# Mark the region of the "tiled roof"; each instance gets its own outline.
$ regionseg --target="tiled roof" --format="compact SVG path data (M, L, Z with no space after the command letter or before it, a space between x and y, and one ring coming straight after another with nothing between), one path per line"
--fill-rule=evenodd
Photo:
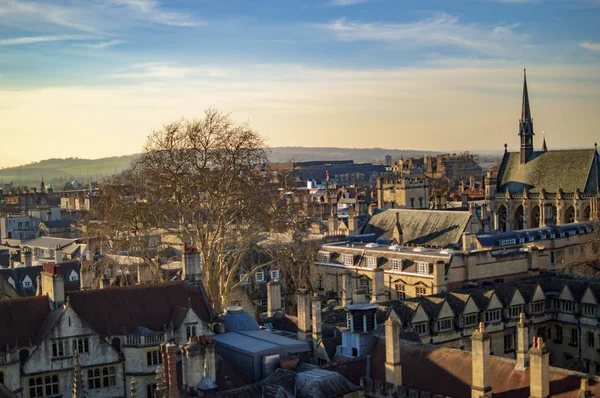
M588 177L593 178L592 167L594 161L598 161L595 149L580 149L578 150L563 150L534 152L531 159L525 164L520 164L520 152L506 153L502 160L498 176L498 192L505 192L507 189L514 193L521 193L526 189L535 192L540 192L542 188L549 192L557 192L560 188L565 192L574 192L578 189L582 192L596 192L597 180L588 185Z
M378 237L391 239L396 222L396 215L399 214L399 220L402 230L404 243L441 247L455 246L460 245L462 234L467 227L470 219L470 212L466 211L424 210L394 209L388 209L373 215L367 224L363 227L362 234L374 234Z
M0 351L4 351L8 344L12 350L16 342L21 346L29 345L29 342L35 342L39 332L46 319L50 313L50 308L47 296L32 297L4 300L0 300Z
M160 331L172 321L180 312L179 307L187 307L189 299L194 312L204 320L208 321L211 316L211 311L202 285L181 281L170 282L81 291L72 292L69 296L71 305L76 312L97 331L101 334L125 330L131 333L138 325L154 331Z

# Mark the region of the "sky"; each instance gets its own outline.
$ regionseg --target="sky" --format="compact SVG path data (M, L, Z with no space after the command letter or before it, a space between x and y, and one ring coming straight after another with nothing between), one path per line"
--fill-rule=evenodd
M524 68L526 68L537 147L545 134L549 149L592 147L600 138L600 0L91 0L0 0L0 168L55 157L95 158L140 153L148 134L165 124L183 118L200 117L209 106L231 114L233 120L249 123L272 146L334 146L338 147L440 150L502 150L504 143L516 151Z

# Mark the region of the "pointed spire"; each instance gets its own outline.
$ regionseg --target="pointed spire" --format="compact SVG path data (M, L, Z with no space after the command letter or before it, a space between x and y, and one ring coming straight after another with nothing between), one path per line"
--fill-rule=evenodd
M522 110L521 121L524 123L531 121L531 114L529 100L527 84L526 77L526 69L524 69L524 80L523 91L522 106Z
M521 117L519 121L519 134L521 143L520 150L520 163L523 164L527 163L531 158L533 154L533 138L534 134L533 129L533 121L531 115L527 84L526 75L526 70L524 70L523 96L522 101L522 110Z
M543 141L542 150L543 152L547 152L548 151L546 142L545 137L545 133L542 134L544 134L543 137Z
M83 398L87 396L84 389L84 384L82 372L80 368L79 361L79 356L78 351L76 348L73 353L73 365L72 388L72 398Z

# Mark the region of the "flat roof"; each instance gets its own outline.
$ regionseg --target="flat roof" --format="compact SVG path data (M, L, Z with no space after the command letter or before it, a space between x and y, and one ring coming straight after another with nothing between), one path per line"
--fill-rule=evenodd
M299 351L310 350L308 343L285 337L279 334L268 331L268 330L263 329L261 330L255 330L235 332L249 337L250 338L274 344L277 346L284 346L288 348L294 348Z
M267 351L277 350L279 346L264 340L259 339L236 332L226 332L228 333L218 334L211 337L217 343L225 345L236 349L240 351L244 351L250 353L261 353Z

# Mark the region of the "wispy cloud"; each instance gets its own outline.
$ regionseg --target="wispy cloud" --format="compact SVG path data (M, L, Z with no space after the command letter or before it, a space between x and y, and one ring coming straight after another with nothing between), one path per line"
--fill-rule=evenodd
M513 47L523 39L522 35L517 34L514 30L518 25L498 26L484 26L476 24L463 24L457 17L443 13L430 18L413 22L396 24L380 23L366 23L349 21L343 18L334 21L328 24L319 26L335 35L341 41L377 41L394 43L409 46L419 45L442 46L452 46L473 49L486 53L498 53L507 47Z
M523 3L521 4L530 3L538 3L542 1L543 0L497 0L498 2L505 3Z
M346 6L359 4L368 2L370 0L330 0L327 5L334 6Z
M124 40L114 39L116 40L111 40L103 42L96 43L76 44L74 45L77 46L84 47L92 49L101 49L121 44L126 43Z
M211 77L222 77L227 76L228 72L224 69L219 68L179 66L174 64L155 62L134 64L116 73L110 75L107 77L123 79L147 79L151 80L160 79L181 79L191 77L198 77L202 76Z
M166 10L157 0L111 0L112 3L118 6L123 6L128 7L138 12L138 17L154 22L166 25L181 27L188 27L197 26L205 23L205 22L194 19L190 14L182 12Z
M8 46L23 45L39 43L48 42L58 41L79 40L86 40L91 38L89 36L71 35L51 35L49 36L30 36L4 39L0 39L0 46Z
M594 51L600 51L600 42L581 42L583 43L579 43L579 46L587 50Z

